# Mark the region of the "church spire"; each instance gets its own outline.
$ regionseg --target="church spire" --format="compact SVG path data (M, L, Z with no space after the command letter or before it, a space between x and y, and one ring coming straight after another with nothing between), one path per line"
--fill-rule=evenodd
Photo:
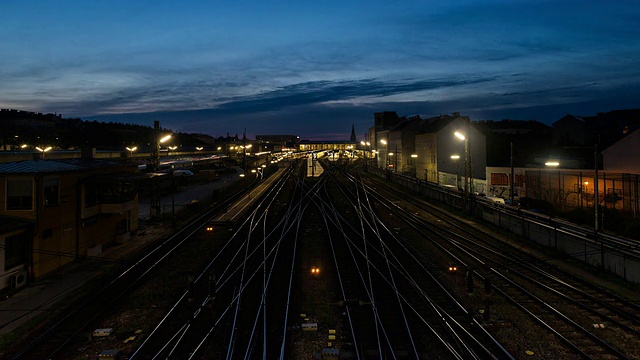
M355 128L354 124L352 124L352 130L351 134L350 139L351 142L355 142L357 141L356 137Z

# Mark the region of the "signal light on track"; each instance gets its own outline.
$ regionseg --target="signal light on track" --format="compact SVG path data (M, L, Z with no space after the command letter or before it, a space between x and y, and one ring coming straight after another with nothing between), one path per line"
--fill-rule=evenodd
M207 232L212 232L214 230L213 226L207 226L206 229Z
M454 272L458 271L458 267L454 265L450 265L452 266L449 266L449 270L450 272Z
M311 268L311 273L315 275L319 275L320 271L320 268L315 266Z

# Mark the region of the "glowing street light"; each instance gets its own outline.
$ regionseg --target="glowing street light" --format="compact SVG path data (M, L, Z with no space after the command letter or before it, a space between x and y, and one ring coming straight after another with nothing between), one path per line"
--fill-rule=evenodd
M201 151L205 148L203 147L196 147L196 150Z
M133 152L137 150L137 147L135 146L131 147L130 149L130 147L126 147L126 151L127 149L130 153L130 157L132 156Z
M559 166L561 164L557 161L549 161L545 162L545 164L546 166L555 167Z
M454 132L454 135L459 139L463 141L466 140L466 136L463 134L459 132Z
M469 206L468 202L472 199L471 194L473 191L473 174L471 162L471 158L469 141L469 137L460 132L456 131L454 135L458 140L464 141L465 157L465 181L464 185L465 199L465 207ZM468 135L470 128L469 123L467 121L466 126Z
M460 181L459 163L460 155L456 154L452 155L451 154L450 158L455 161L456 165L456 186L459 190L460 189L460 185L461 179Z
M173 135L169 134L163 137L158 141L161 143L163 143L167 141L173 137L171 136Z
M45 154L45 153L51 150L53 148L49 146L50 147L47 147L43 149L39 147L34 148L42 153L42 157L44 160Z

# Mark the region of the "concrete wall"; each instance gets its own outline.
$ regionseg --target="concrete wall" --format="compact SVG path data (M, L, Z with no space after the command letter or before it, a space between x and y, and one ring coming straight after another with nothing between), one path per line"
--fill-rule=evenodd
M563 229L562 224L555 219L543 216L539 216L533 219L529 218L527 213L523 211L519 213L500 205L484 204L477 204L477 212L482 219L539 244L556 250L573 258L597 268L601 268L626 280L635 283L640 283L640 256L608 245L606 241L599 241L590 237L584 236L572 234Z
M585 230L585 235L579 235L569 232L563 228L563 223L556 219L526 211L517 211L513 208L502 205L493 204L476 201L473 207L473 212L484 220L511 232L546 247L552 248L573 258L588 264L594 267L601 268L630 282L640 284L640 255L623 250L607 245L607 241L601 241L585 236L590 230ZM398 176L376 169L370 169L374 174L388 179L407 188L439 201L461 209L464 207L464 200L461 194L457 189L440 186L417 179L408 177ZM572 224L572 228L578 227Z

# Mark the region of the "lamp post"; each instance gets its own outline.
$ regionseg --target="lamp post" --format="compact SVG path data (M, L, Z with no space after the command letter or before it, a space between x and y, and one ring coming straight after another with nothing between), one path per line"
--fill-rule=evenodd
M594 199L595 205L594 203L595 213L595 229L596 234L600 230L598 206L599 206L599 185L598 162L598 148L596 143L594 146L594 167L595 171L594 178Z
M266 165L262 165L262 167L259 167L251 170L251 173L255 174L255 178L257 181L259 175L261 180L262 178L263 180L263 167L266 167ZM250 200L252 196L252 186L250 186L249 197ZM242 173L241 177L243 175Z
M370 156L369 154L370 152L370 148L371 144L368 140L366 143L365 141L363 145L366 145L365 150L365 167L368 171L368 160Z
M161 144L166 142L171 139L172 135L170 134L160 137L160 128L159 121L154 121L154 132L153 145L154 145L152 162L151 164L153 168L148 170L152 172L158 171L159 167L159 152ZM159 193L157 188L158 186L156 178L152 178L151 194L150 199L150 217L159 218L161 213L161 205ZM172 187L173 185L173 177L172 179Z
M153 167L154 165L153 171L157 171L159 167L159 152L161 144L165 143L166 142L171 139L172 135L170 134L166 135L162 137L159 136L159 132L160 130L158 121L154 121L154 125L156 136L154 136L154 146Z
M465 196L465 200L469 201L471 197L470 195L473 190L473 180L469 177L473 176L471 163L471 159L469 141L469 136L456 131L453 135L460 140L464 141L465 159L465 183L464 188ZM466 128L469 129L468 123Z
M176 228L175 204L175 189L176 185L175 181L174 170L172 166L170 173L171 177L171 184L172 204L172 217L171 224L172 222L172 227Z
M388 171L389 158L388 147L388 143L385 139L381 139L380 142L383 145L385 145L385 158L384 162L387 164L383 164L385 168L385 171Z
M127 149L130 153L130 157L132 157L133 152L137 150L137 147L135 146L131 147L130 149L130 147L126 147L126 151Z
M514 185L515 181L514 168L514 157L513 142L510 142L510 165L511 169L510 190L510 200L511 206L514 206Z
M413 172L414 177L417 177L417 170L415 164L417 160L414 160L418 158L418 155L416 154L411 154L412 162L412 168L414 169Z
M452 155L451 154L450 158L455 161L456 165L456 187L458 190L462 187L460 185L460 181L459 162L460 156L456 154Z
M586 197L587 207L589 206L588 201L588 188L589 182L587 181L585 181L583 182L584 188L583 194L584 193L586 194L585 199Z
M398 173L396 172L398 172L397 166L398 168L398 155L397 144L395 147L395 155L394 168L394 172Z
M53 148L50 146L45 148L36 147L35 149L41 152L42 154L42 159L46 158L45 157L45 153L51 150Z

